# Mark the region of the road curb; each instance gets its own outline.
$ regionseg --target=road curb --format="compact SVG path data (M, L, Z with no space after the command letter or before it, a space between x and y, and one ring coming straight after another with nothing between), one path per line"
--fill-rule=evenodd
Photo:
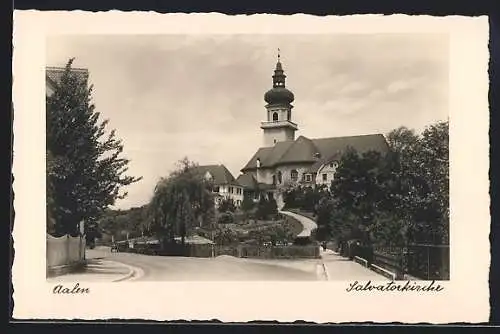
M127 268L129 271L128 273L121 277L113 280L112 282L120 282L132 279L132 278L136 278L137 279L143 276L143 271L139 268L124 264L116 261L106 260L106 262L114 263L114 264L122 266Z
M322 266L324 273L325 276L327 281L330 281L330 278L328 273L328 269L325 263L323 262L322 261Z

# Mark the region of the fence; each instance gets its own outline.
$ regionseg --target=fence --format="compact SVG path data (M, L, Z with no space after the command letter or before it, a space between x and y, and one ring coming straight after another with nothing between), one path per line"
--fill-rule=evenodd
M408 248L407 262L402 264L406 267L406 272L413 276L430 280L437 279L450 280L450 261L449 246L445 245L410 245Z
M69 269L82 263L85 258L85 238L75 237L67 235L59 237L54 237L48 234L46 235L46 249L47 271L52 272L57 269L62 268Z
M414 244L407 247L376 247L373 251L371 262L383 268L395 273L398 279L402 279L409 275L420 279L431 280L450 280L449 268L450 262L448 245L436 245Z
M223 255L227 255L236 257L276 259L285 258L320 258L319 248L317 245L297 246L293 245L289 246L271 246L241 245L228 246L208 244L186 244L183 246L179 244L167 244L162 247L150 246L138 247L137 245L132 249L127 247L126 243L120 243L118 249L120 251L141 253L144 254L174 256L203 257L215 257Z

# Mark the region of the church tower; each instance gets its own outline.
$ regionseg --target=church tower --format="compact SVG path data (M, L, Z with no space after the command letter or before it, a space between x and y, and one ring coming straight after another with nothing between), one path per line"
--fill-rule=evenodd
M295 140L295 132L298 128L296 124L291 121L292 111L293 106L291 104L294 100L294 94L285 87L285 79L286 79L280 59L279 48L278 51L278 60L274 71L273 80L273 88L266 92L264 96L267 112L267 120L261 123L261 129L263 129L264 141L264 147L270 147L281 141L291 141Z

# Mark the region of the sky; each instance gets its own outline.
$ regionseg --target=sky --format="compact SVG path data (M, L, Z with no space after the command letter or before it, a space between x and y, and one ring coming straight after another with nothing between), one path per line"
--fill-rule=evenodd
M403 126L420 131L434 122L448 119L448 103L449 43L447 34L374 34L262 35L102 35L54 36L47 40L47 66L64 66L68 59L74 57L73 67L87 68L90 73L90 83L94 85L93 102L103 119L109 119L109 130L114 129L124 145L123 156L130 159L128 175L144 177L141 181L127 187L128 196L115 204L117 208L125 209L146 204L151 198L156 182L175 168L175 163L185 156L199 164L225 164L235 177L264 141L260 123L266 119L264 93L272 87L272 76L277 60L277 48L281 49L281 61L287 77L286 85L295 95L292 119L300 128L295 135L316 138L381 133Z

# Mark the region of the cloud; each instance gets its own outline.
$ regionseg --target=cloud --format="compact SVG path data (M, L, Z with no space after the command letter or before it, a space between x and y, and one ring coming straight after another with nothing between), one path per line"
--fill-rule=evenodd
M89 68L96 108L117 132L125 144L124 154L131 159L130 174L144 176L144 180L129 187L129 197L117 204L122 208L147 202L156 181L172 169L176 161L186 156L202 164L224 163L235 176L262 143L260 123L266 116L263 94L271 87L277 52L279 46L288 86L296 96L292 117L299 126L299 133L313 138L383 132L402 125L418 129L433 121L446 118L448 111L448 36L434 34L424 35L399 34L359 35L338 35L181 35L59 36L50 38L47 45L48 65L63 65L71 57L76 57L74 66Z

